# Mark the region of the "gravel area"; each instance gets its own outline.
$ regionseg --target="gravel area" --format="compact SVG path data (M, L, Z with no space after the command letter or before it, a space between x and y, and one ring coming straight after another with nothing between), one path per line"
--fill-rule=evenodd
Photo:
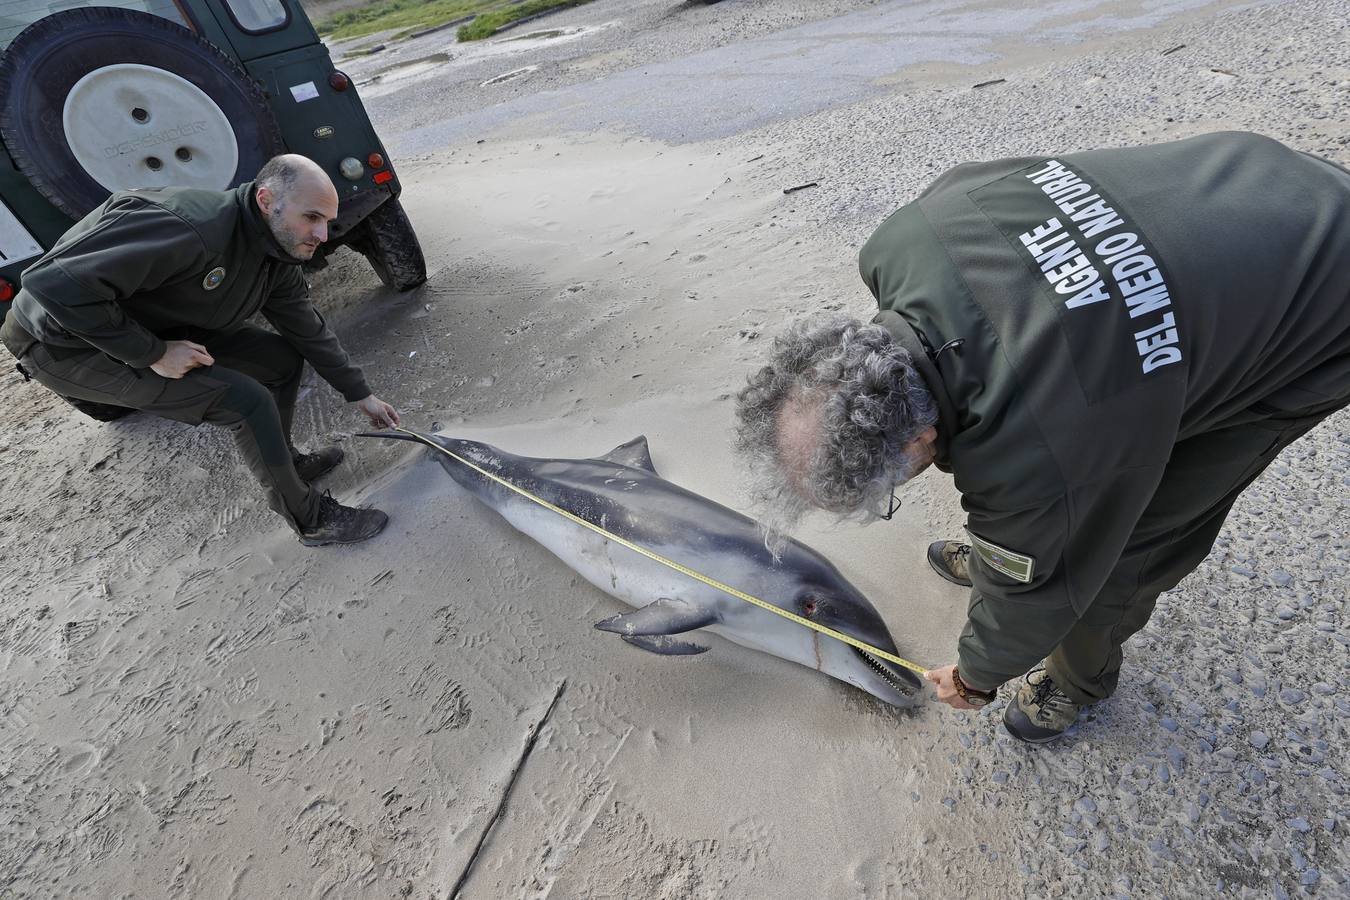
M1130 643L1120 691L1112 701L1088 712L1072 737L1055 746L1027 749L1003 733L998 717L1011 689L980 715L934 710L952 732L934 742L923 779L931 781L911 794L915 809L961 820L968 832L956 841L942 825L929 826L915 854L931 861L901 865L920 895L933 880L1010 857L1020 880L1012 895L1154 897L1350 896L1346 737L1350 711L1350 622L1345 611L1350 579L1350 414L1342 411L1292 447L1238 502L1210 558L1175 590L1164 595L1148 628ZM762 129L737 144L745 154L761 149L772 184L820 183L783 201L779 221L800 235L857 248L878 222L948 167L969 160L1162 141L1222 129L1257 131L1350 166L1350 3L1300 2L1259 7L1101 44L1079 58L1048 64L992 64L957 79L949 69L927 74L898 94Z

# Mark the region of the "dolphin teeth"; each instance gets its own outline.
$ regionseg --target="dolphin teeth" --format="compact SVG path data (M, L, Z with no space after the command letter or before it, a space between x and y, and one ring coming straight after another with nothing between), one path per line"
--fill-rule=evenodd
M645 439L638 438L598 459L546 459L518 456L478 442L403 428L364 432L360 436L415 442L440 451L434 456L453 480L580 573L595 563L587 554L607 549L620 531L621 540L650 560L640 561L637 553L615 555L608 593L627 604L635 605L628 581L645 584L648 562L656 562L706 583L699 587L682 580L668 591L686 595L660 598L628 613L606 618L595 627L621 636L627 643L663 656L704 653L708 648L671 637L720 624L731 642L800 662L795 640L785 645L749 632L758 616L743 620L732 612L743 608L719 594L709 595L703 588L720 586L696 570L709 551L734 559L753 585L755 570L763 568L787 597L806 584L816 589L822 566L829 577L824 588L853 612L841 620L857 620L865 633L885 634L885 625L871 604L814 550L794 541L789 555L771 557L763 551L761 528L750 518L662 479L653 469ZM884 702L904 708L923 686L909 669L891 665L855 649L866 663L823 673L862 688ZM552 539L561 527L578 538L559 548ZM673 546L670 560L645 547ZM574 521L561 526L557 514ZM622 527L608 523L623 517ZM721 609L731 618L723 624Z
M884 667L878 659L872 655L855 647L854 649L888 684L902 694L912 694L916 685L905 684L903 685L897 682L888 669Z

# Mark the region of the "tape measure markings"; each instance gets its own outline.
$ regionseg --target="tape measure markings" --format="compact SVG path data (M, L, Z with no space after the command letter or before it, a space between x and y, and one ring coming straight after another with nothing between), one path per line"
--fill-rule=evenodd
M628 549L711 587L810 629L848 644L864 652L922 674L926 672L924 668L895 654L889 653L843 633L807 619L721 582L615 534L544 499L485 469L415 432L395 425L395 430L411 436L420 442L447 455L474 471L533 502Z

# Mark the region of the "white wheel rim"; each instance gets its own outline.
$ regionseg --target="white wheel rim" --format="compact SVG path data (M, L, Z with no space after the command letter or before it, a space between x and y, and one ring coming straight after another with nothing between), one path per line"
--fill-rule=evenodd
M183 78L160 68L136 64L116 64L93 70L78 81L69 92L62 111L65 136L76 160L94 180L110 191L171 186L223 189L231 184L238 166L238 141L227 117L207 94Z

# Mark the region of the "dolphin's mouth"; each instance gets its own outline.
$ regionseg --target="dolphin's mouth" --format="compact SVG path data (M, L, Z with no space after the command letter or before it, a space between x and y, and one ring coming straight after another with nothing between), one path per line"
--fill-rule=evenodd
M888 665L877 657L850 645L851 649L861 658L890 686L903 695L912 695L920 685L917 678L907 670L902 672Z

